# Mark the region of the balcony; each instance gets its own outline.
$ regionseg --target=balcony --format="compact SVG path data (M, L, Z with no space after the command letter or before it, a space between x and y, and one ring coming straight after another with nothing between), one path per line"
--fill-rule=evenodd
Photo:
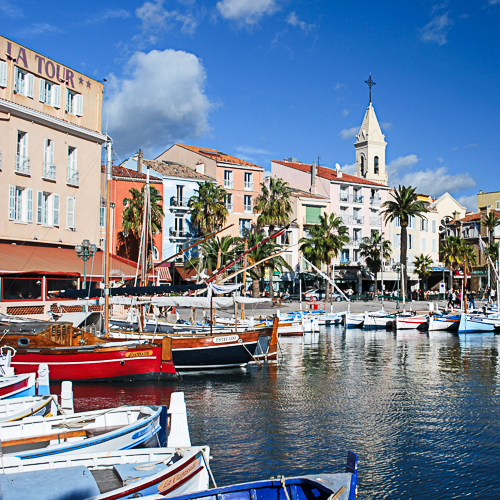
M349 240L349 245L353 246L358 247L362 240L362 238L353 238Z
M381 226L381 217L370 217L370 225L375 226Z
M56 165L45 162L43 164L42 174L42 178L45 180L52 181L56 182Z
M78 170L68 169L67 172L67 185L73 186L75 187L79 187L79 172Z
M340 201L343 202L348 202L350 201L350 197L348 193L345 193L341 192L339 198Z
M253 182L244 182L244 190L247 191L253 191Z
M352 198L352 202L355 203L363 203L363 196L356 194L354 194Z
M169 230L169 235L174 238L186 238L188 234L188 231L184 229L177 229L174 227L170 227Z
M181 208L188 209L189 207L189 200L185 198L177 198L176 196L172 196L170 199L170 208L178 208L183 209Z
M370 204L376 206L380 206L381 202L381 198L379 197L370 197Z
M343 214L341 215L340 216L340 217L342 220L344 224L349 224L351 223L350 219L351 219L349 215L345 215Z
M352 224L358 224L356 225L364 224L364 217L362 216L357 216L355 214L352 218Z
M233 213L233 204L231 203L226 203L226 207L229 213Z
M233 189L234 184L233 180L224 179L224 188L229 189Z
M251 205L244 205L244 213L247 214L252 214L253 212L253 206Z
M16 158L15 172L22 175L30 175L30 158L28 157L21 156L17 153Z

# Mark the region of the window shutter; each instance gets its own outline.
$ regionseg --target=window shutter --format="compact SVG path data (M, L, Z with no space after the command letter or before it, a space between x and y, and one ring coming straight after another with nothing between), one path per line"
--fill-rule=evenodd
M7 87L7 78L8 66L6 61L0 61L0 87Z
M33 189L27 189L27 222L32 224L33 220Z
M69 108L70 92L67 88L66 90L66 96L65 111L68 112L69 112Z
M26 89L26 96L30 98L34 98L34 75L30 73L27 73L26 76L27 81L26 84L27 88Z
M22 155L24 158L28 158L28 133L25 133L23 137L22 146Z
M76 95L75 98L76 99L75 106L75 112L76 116L80 116L80 118L83 114L83 96L81 95Z
M77 148L74 148L72 156L72 171L75 172L78 170L77 165Z
M43 191L37 191L37 224L42 224L43 218Z
M48 151L49 147L49 141L48 139L44 139L44 162L47 163L48 163L49 159L49 155Z
M52 101L51 105L55 108L59 109L61 106L61 89L60 85L52 85L51 91L52 95L51 99Z
M39 101L41 102L45 102L45 81L44 79L40 79L39 90Z
M9 220L14 220L15 218L16 191L16 187L11 185L10 187L9 185Z
M53 225L55 226L59 226L60 212L60 196L57 194L53 194Z
M49 141L50 146L49 149L49 160L50 165L53 165L54 163L54 141Z
M16 65L14 68L14 90L15 92L19 92L18 85L19 75L19 71Z
M67 230L68 229L73 229L75 226L75 198L73 197L67 197L66 223Z

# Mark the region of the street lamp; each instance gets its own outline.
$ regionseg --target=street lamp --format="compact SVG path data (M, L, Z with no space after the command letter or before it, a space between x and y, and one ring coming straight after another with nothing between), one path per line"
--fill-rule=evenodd
M90 241L88 239L84 239L80 245L76 245L75 250L77 257L82 259L84 263L84 274L83 289L86 289L86 264L89 259L94 255L97 250L96 244L90 244Z

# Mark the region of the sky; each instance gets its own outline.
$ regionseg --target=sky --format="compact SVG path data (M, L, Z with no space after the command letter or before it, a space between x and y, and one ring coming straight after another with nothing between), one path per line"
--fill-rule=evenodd
M500 165L498 148L500 17L500 0L386 2L314 0L178 0L57 2L53 0L0 0L1 34L96 79L106 81L102 127L113 137L117 162L125 159L142 147L146 158L153 158L177 142L211 148L246 159L270 170L270 160L294 157L305 163L316 161L331 168L338 162L346 172L352 172L355 156L353 144L368 104L367 80L370 74L375 82L371 98L387 142L386 160L390 185L415 185L419 192L437 197L448 191L470 210L476 210L476 193L500 190Z

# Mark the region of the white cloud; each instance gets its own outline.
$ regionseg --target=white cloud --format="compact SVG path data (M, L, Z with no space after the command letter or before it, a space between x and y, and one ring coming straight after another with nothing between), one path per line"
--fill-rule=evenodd
M260 148L256 148L251 146L239 146L235 147L235 150L241 153L248 154L253 155L251 154L264 155L272 155L272 153L266 150Z
M240 24L247 25L256 25L264 15L271 15L279 9L275 0L220 0L216 5L220 15L226 19L236 21Z
M414 154L412 154L405 156L401 156L390 162L387 166L387 172L390 176L388 177L397 175L400 170L404 170L410 168L419 161L418 157Z
M53 25L46 23L36 23L27 28L23 29L18 32L24 36L33 36L50 35L64 33L61 29Z
M456 198L459 203L467 208L467 211L476 212L477 212L478 208L477 203L477 195L472 195L468 196L463 196Z
M488 5L500 5L500 0L489 0L488 3Z
M153 0L147 1L140 7L136 9L136 15L142 22L142 29L143 33L147 38L150 43L156 43L161 34L172 29L180 24L180 30L184 33L189 34L193 34L199 24L194 15L189 11L182 13L176 10L168 11L163 6L165 0Z
M350 114L351 110L348 110L347 108L342 111L342 116L346 117L347 116Z
M0 3L0 13L1 13L5 16L13 18L21 17L25 17L24 16L23 12L20 7L7 1L2 1L2 3Z
M341 167L341 171L352 175L356 172L356 163L352 163L354 164L347 164Z
M439 45L445 45L448 41L446 37L454 23L453 20L449 18L449 11L441 15L436 15L421 31L421 39L426 42L436 43Z
M479 145L475 143L470 143L472 144L469 144L465 146L464 145L464 149L477 148L479 148Z
M130 18L131 14L127 10L120 8L114 9L109 9L88 19L84 24L97 24L114 19L123 19Z
M315 28L315 24L309 24L299 19L296 13L293 10L288 16L286 20L287 23L295 27L299 27L302 31L308 32Z
M109 130L117 148L121 148L123 154L130 154L141 148L145 150L164 147L173 142L195 138L208 130L208 113L212 106L204 91L206 76L202 63L195 55L182 51L167 49L163 51L154 50L148 53L138 52L131 57L126 66L131 68L128 78L119 79L111 75L109 79L109 98L106 103L106 109L104 116L109 115Z
M339 135L342 139L347 140L356 136L359 130L359 126L355 126L348 129L341 130L339 134Z
M438 162L443 163L444 161L444 159L442 157L438 157L437 160Z
M381 128L387 130L391 129L393 125L392 123L388 122L384 122L380 124Z

